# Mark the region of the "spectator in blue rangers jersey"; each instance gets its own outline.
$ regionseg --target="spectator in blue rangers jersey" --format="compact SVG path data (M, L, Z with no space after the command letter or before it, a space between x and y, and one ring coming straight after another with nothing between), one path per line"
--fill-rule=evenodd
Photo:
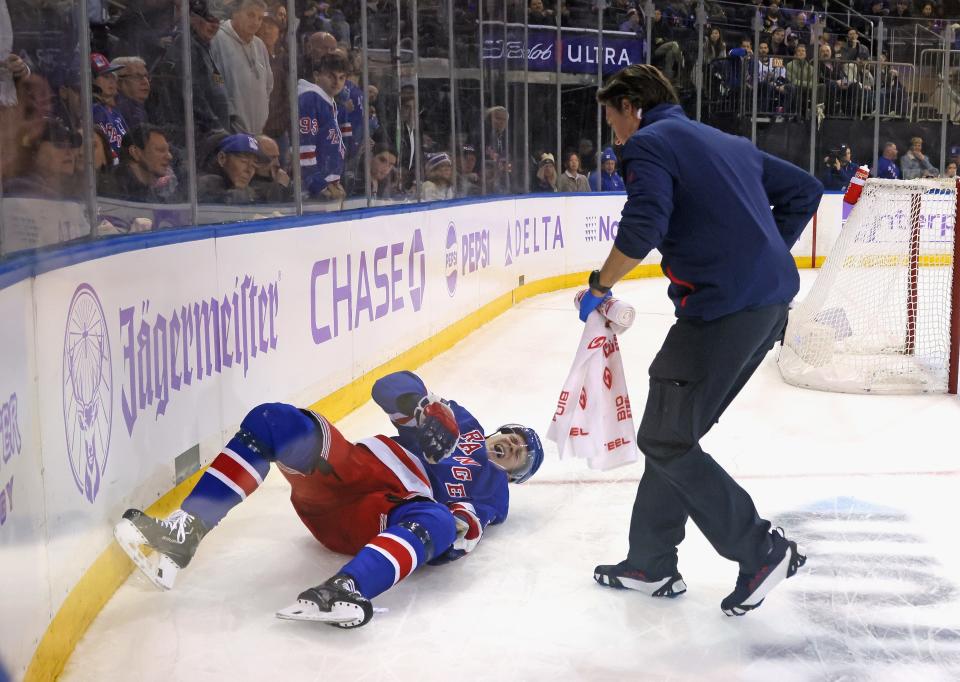
M897 145L892 142L885 142L882 153L873 172L874 177L888 179L902 179L901 170L897 163L897 156L898 152Z
M336 98L344 87L348 66L346 56L339 50L324 55L312 65L313 83L302 79L298 82L300 141L299 153L303 191L311 197L339 201L346 196L341 181L344 169L345 149L337 119Z
M544 457L540 439L532 429L516 424L503 425L488 436L472 414L455 402L433 395L416 374L404 371L384 376L373 385L373 399L390 417L398 433L391 437L380 435L350 444L329 420L313 411L279 403L263 404L248 412L236 433L206 470L180 508L166 519L155 519L136 509L128 510L115 528L116 539L148 578L163 589L172 588L178 571L189 564L201 539L261 484L273 461L291 485L291 503L303 523L323 545L335 552L354 555L333 577L301 593L296 603L276 613L279 618L325 622L345 629L363 625L374 615L371 600L424 565L452 562L475 550L486 527L506 521L509 504L508 482L522 483L535 474ZM155 550L149 558L141 549L143 544Z
M613 192L624 191L624 184L620 175L617 171L617 158L612 148L606 147L601 156L601 170L591 173L589 181L590 188L594 191L609 192Z
M122 65L112 65L106 57L99 53L92 53L91 58L94 96L93 115L94 123L103 131L110 143L111 151L111 165L118 165L122 140L128 129L126 122L122 115L116 108L116 100L118 93L118 80L116 72L124 68Z
M760 606L769 591L806 562L794 543L760 517L750 495L699 445L784 332L789 304L799 290L799 276L790 250L817 209L824 189L819 181L797 167L760 150L749 141L687 119L671 84L656 67L634 64L614 75L596 94L617 140L623 144L622 159L627 196L614 244L601 270L593 271L579 310L582 321L610 294L610 288L633 269L653 248L659 249L677 319L651 365L648 397L636 441L646 458L632 513L627 559L615 565L597 565L593 577L603 585L641 590L654 597L675 597L687 589L678 569L678 547L690 517L720 555L740 565L734 590L720 602L725 615L741 615Z
M364 103L365 99L361 87L347 77L342 89L335 98L337 109L337 121L340 128L347 159L355 158L359 153L363 137ZM339 49L336 37L327 31L319 31L309 36L306 43L308 64L318 62L323 56L337 52L347 57L348 74L350 61L345 52Z

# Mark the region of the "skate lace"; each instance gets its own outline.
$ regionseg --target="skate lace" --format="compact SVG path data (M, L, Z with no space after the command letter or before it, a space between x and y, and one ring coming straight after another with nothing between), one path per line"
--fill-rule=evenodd
M176 542L183 543L186 537L191 532L187 529L187 525L192 523L194 517L188 513L182 510L177 510L165 519L159 521L160 525L167 529L172 533L176 533Z

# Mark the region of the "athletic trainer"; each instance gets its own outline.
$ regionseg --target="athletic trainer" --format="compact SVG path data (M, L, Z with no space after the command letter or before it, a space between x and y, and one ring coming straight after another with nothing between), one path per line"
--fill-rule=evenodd
M615 285L653 249L659 248L677 318L651 365L649 394L637 437L646 462L632 511L628 557L618 564L597 566L594 579L605 585L643 590L654 596L674 597L687 590L677 566L677 549L690 516L720 555L740 565L735 588L720 604L726 615L741 615L759 606L769 591L806 562L795 544L760 517L750 496L699 444L784 332L789 304L799 290L799 276L790 250L819 205L823 187L817 179L789 163L758 150L750 141L687 119L671 85L656 67L633 64L615 75L596 93L621 148L621 171L628 194L615 242L602 268L589 276L590 291L581 304L580 317L584 321Z

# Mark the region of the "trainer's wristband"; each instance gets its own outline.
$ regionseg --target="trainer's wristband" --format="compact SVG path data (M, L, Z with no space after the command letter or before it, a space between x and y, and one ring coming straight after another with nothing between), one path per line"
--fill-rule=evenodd
M595 270L590 273L588 284L590 288L603 294L609 293L612 287L602 285L599 280L600 274L600 270Z

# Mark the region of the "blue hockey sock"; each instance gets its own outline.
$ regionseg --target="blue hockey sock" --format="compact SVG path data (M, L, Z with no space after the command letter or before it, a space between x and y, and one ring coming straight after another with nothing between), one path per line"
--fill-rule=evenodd
M434 502L414 502L395 508L390 516L391 526L368 542L352 560L342 567L341 571L353 577L359 590L364 597L371 599L384 592L434 557L437 550L442 551L451 545L456 537L456 527L452 515L444 506Z
M270 461L260 453L254 450L238 433L214 460L183 503L181 508L190 514L197 517L210 529L219 523L230 510L255 491L269 471Z
M325 422L316 419L286 403L264 403L252 409L242 421L240 429L209 467L182 506L184 510L200 519L209 529L216 525L231 509L242 501L258 487L269 471L270 463L276 460L294 470L306 474L312 470L323 451Z
M382 593L409 575L419 566L426 561L425 545L408 528L398 525L388 528L374 538L350 561L340 570L354 578L359 590L364 597L370 599Z

